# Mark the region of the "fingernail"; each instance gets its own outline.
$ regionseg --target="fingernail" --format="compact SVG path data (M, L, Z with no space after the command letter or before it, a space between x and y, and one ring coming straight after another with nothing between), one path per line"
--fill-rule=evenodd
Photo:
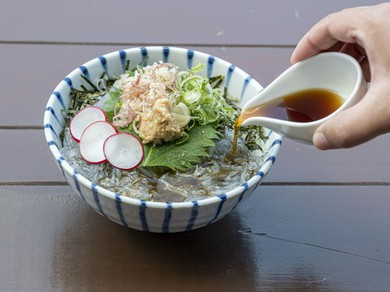
M318 132L314 134L313 139L313 144L319 149L323 150L332 149L333 147L328 141L325 136L320 132Z

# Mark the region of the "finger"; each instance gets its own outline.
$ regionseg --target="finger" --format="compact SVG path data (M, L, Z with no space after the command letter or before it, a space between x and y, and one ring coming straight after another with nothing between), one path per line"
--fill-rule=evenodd
M326 23L327 19L325 18L314 26L306 34L298 43L295 49L292 54L291 59L291 63L293 64L307 58L326 50L330 49L334 46L342 46L339 41L332 36L328 31L326 27Z
M324 51L327 51L338 43L348 43L361 44L357 32L356 27L359 27L359 22L361 22L359 15L364 14L364 8L351 8L353 9L348 9L329 15L314 25L298 43L291 57L291 62L295 63L309 57ZM348 22L344 21L349 18Z

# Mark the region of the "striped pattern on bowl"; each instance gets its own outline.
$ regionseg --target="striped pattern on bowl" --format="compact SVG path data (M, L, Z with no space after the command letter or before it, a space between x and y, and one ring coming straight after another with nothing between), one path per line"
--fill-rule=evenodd
M65 179L77 194L97 212L108 219L127 227L149 232L157 232L162 233L188 231L208 225L220 219L232 211L242 202L248 198L259 185L274 163L281 145L281 136L268 130L268 138L266 145L268 151L265 156L264 162L256 174L251 179L228 192L198 201L186 202L154 202L139 200L123 196L102 188L76 172L63 157L60 151L62 144L60 135L65 125L65 115L70 103L70 88L80 88L80 84L86 84L80 75L84 76L94 83L104 73L110 76L123 73L129 60L133 65L145 60L149 65L156 61L170 62L176 65L182 70L188 69L200 63L205 64L205 74L209 77L221 74L225 76L224 84L229 94L239 99L239 107L263 88L246 73L237 67L217 57L193 50L173 47L141 47L116 51L94 59L82 65L74 70L59 83L49 98L44 115L44 131L49 148L53 155L57 165Z

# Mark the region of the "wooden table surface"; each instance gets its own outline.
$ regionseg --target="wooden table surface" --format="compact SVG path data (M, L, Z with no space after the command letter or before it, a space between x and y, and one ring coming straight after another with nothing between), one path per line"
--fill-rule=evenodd
M187 233L171 234L153 234L127 229L109 221L96 213L67 186L56 166L46 143L42 128L45 105L54 87L75 67L104 53L129 47L151 45L170 45L196 49L221 57L242 68L265 86L290 65L289 60L294 47L304 33L323 16L347 7L376 4L380 1L315 0L167 1L86 0L82 1L26 1L2 0L0 12L0 78L1 82L0 139L0 291L390 291L390 158L388 154L390 135L385 135L353 149L325 152L285 139L274 166L264 182L247 201L223 219L207 227Z

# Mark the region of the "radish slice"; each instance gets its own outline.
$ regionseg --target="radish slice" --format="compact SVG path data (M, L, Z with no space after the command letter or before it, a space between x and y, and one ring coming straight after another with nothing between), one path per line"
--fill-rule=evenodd
M83 159L90 163L95 164L103 163L107 160L104 154L103 147L104 143L108 137L118 132L113 125L108 122L104 121L98 121L94 122L85 129L81 137L80 142L80 153Z
M95 106L88 106L78 112L72 119L69 126L71 136L75 141L80 142L80 137L81 139L82 134L87 127L94 122L99 121L107 121L107 117L105 112L101 109Z
M131 134L122 132L110 136L104 143L104 152L107 159L114 167L124 170L130 170L135 168L142 162L144 155L144 149L142 144L138 138Z

